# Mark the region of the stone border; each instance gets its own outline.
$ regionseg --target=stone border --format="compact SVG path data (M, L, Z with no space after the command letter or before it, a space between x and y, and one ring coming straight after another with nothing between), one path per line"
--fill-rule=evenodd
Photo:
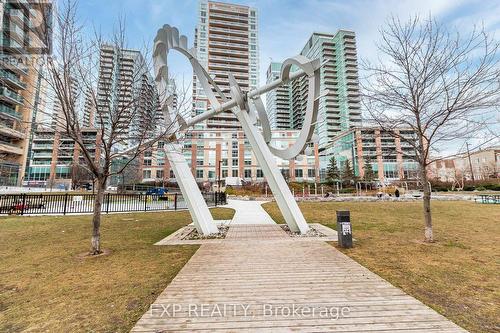
M195 230L196 230L193 224L190 224L184 227L183 227L153 245L193 245L211 243L220 243L223 239L219 238L205 239L196 239L190 240L185 238ZM220 226L228 225L232 220L217 220L216 223Z
M219 231L220 232L208 235L199 234L196 228L192 228L191 232L181 239L184 240L197 240L218 239L225 239L227 233L229 229L229 225L222 224L217 227Z
M320 231L317 230L315 226L309 225L309 229L307 233L305 234L301 234L298 232L292 232L288 226L289 225L284 224L280 224L280 227L286 232L289 237L295 238L299 238L308 237L306 238L313 237L326 237L326 235Z

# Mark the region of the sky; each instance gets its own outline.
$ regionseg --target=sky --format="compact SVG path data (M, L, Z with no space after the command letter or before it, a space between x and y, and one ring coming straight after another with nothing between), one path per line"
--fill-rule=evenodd
M242 4L257 8L259 15L260 84L265 83L265 72L271 60L280 61L298 54L313 32L335 32L340 29L354 30L356 34L358 53L358 60L369 60L374 61L378 59L376 44L380 37L379 30L392 14L403 20L415 15L426 16L430 14L440 22L461 32L468 32L476 25L484 25L485 30L497 40L500 35L500 0L266 0L250 0L246 1L234 0L230 2ZM165 24L177 27L182 34L188 36L189 45L192 46L194 31L197 19L198 0L80 0L79 5L80 20L89 28L101 30L104 35L111 33L120 15L126 19L128 44L130 48L142 48L146 44L150 46L158 29ZM178 55L169 60L170 71L178 77L182 75L189 78L191 74L189 64Z

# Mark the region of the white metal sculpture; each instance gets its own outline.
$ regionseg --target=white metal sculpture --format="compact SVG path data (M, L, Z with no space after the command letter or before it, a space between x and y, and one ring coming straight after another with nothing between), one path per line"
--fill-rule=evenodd
M311 150L308 146L315 139L313 133L317 115L320 85L319 72L321 65L318 60L312 60L300 55L286 60L282 66L280 78L262 87L246 93L242 91L233 76L229 74L230 92L231 99L227 98L196 58L194 49L188 50L186 35L179 35L177 28L164 25L158 32L155 39L153 56L155 71L155 81L160 95L162 108L166 121L175 122L174 131L184 130L223 111L230 110L234 113L239 121L273 193L288 226L294 232L306 233L309 228L296 202L275 162L274 155L284 159L292 159ZM285 83L306 75L308 79L308 98L302 129L294 145L283 150L273 147L271 143L271 130L261 95ZM173 119L171 115L171 96L168 96L168 72L167 59L169 50L177 50L189 60L198 79L211 105L210 110L187 120L178 116ZM178 144L170 144L165 150L182 193L186 201L195 226L200 233L207 234L217 232L217 228ZM258 118L262 127L262 134L256 124ZM292 66L299 68L292 72Z

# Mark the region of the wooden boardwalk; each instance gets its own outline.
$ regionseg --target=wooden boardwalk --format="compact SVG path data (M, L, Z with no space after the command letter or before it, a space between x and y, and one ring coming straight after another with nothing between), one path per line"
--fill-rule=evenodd
M204 244L200 248L133 328L131 332L216 331L239 332L243 331L266 332L296 331L305 332L385 332L389 333L432 332L467 332L346 256L325 242L315 241L297 241L291 238L277 225L232 225L226 239L219 243Z

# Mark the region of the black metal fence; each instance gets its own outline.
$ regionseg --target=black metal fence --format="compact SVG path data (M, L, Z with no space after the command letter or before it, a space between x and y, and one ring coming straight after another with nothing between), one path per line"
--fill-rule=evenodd
M94 204L95 194L88 194L60 193L58 194L14 194L0 195L0 214L16 214L20 215L29 214L72 214L91 213L94 209ZM129 194L122 194L106 193L100 210L104 213L143 211L157 211L187 209L187 205L181 193L170 193L163 195ZM226 193L211 192L202 194L209 207L215 207L226 203Z

